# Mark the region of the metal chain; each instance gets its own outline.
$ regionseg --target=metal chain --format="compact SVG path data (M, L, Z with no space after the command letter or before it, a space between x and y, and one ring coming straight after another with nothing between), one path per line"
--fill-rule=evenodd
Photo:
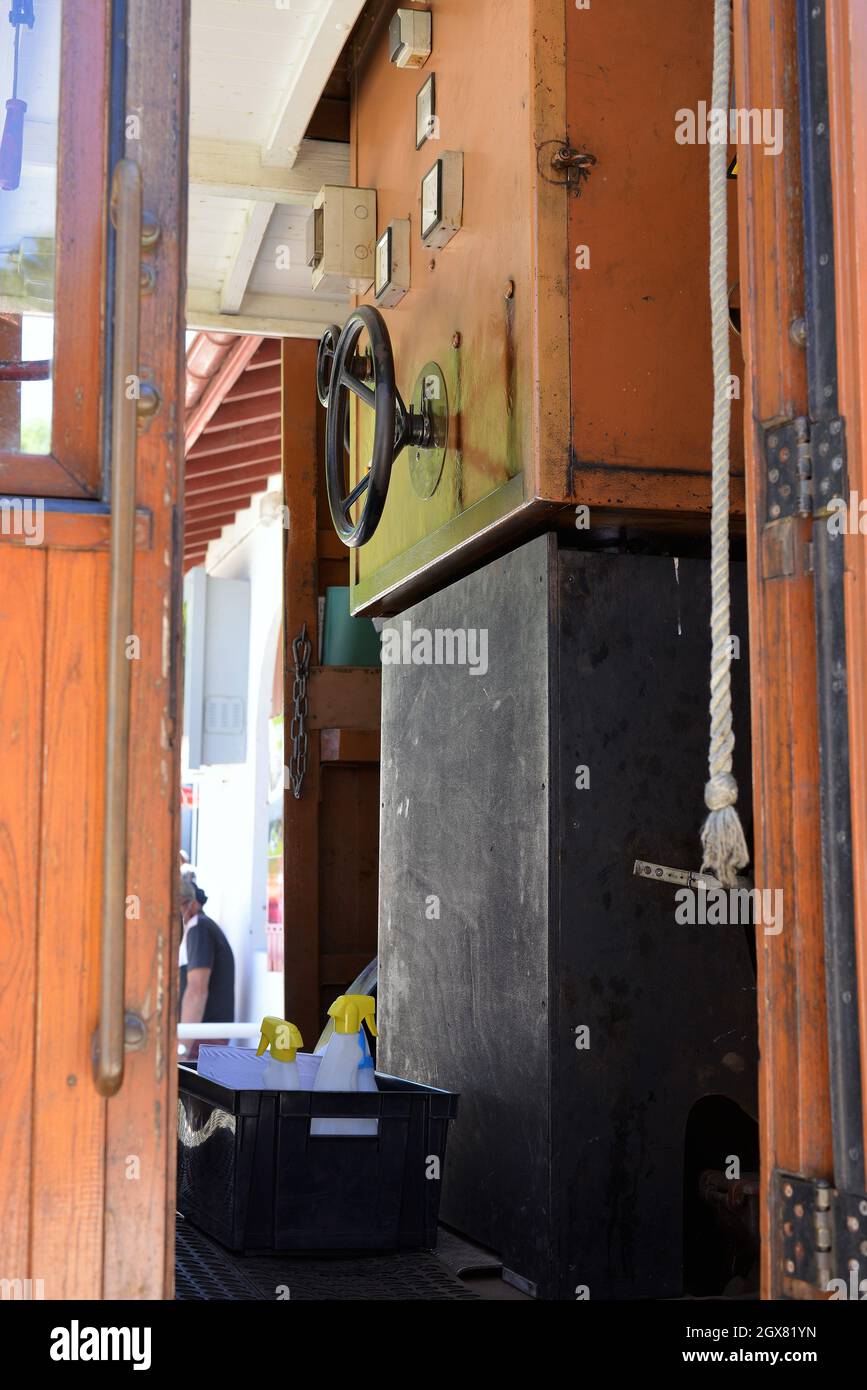
M308 736L306 728L308 709L308 681L311 646L305 621L300 633L292 642L292 651L294 667L293 699L293 710L289 733L292 749L288 768L293 795L296 799L300 798L307 768L308 748Z

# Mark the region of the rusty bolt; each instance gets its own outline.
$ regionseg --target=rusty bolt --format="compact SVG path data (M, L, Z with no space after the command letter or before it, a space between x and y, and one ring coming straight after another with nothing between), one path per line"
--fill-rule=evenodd
M452 340L452 346L455 350L461 346L461 333L457 331L453 333Z
M515 286L514 281L510 279L505 282L504 289L504 296L507 301L513 298L515 290Z
M802 317L797 317L790 323L790 339L797 347L805 347L807 339L807 329L806 320Z
M431 259L428 264L428 270L431 271L435 270L436 263L435 259Z

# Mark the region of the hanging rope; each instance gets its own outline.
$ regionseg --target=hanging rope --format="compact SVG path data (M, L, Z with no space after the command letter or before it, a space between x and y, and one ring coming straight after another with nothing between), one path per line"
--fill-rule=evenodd
M727 144L709 142L710 258L710 286L714 396L712 446L711 581L711 642L709 779L705 787L705 802L709 812L701 831L703 854L702 869L712 872L726 887L734 885L738 870L748 865L749 856L736 806L738 790L732 771L734 740L732 721L730 666L729 493L730 394L728 390L729 368L729 323L727 269ZM715 0L712 109L726 111L726 128L728 124L731 55L730 0Z

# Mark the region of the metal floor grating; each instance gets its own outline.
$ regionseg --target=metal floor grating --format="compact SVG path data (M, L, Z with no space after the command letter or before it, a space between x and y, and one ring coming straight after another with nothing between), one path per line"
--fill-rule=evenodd
M176 1232L176 1300L190 1301L278 1300L278 1289L285 1286L292 1301L449 1301L478 1300L478 1296L458 1279L432 1253L412 1252L343 1256L280 1254L233 1255L179 1217Z

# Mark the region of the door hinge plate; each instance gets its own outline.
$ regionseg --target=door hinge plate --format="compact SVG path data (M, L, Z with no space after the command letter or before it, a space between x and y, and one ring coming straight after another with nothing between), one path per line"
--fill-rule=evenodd
M766 486L766 522L772 522L797 515L808 516L824 513L833 498L845 496L848 487L845 420L838 416L816 421L801 417L764 427Z
M782 1277L786 1279L802 1282L823 1293L831 1291L831 1280L843 1281L844 1290L854 1290L857 1297L867 1296L867 1194L840 1192L825 1180L808 1178L777 1170L774 1174L774 1196Z

